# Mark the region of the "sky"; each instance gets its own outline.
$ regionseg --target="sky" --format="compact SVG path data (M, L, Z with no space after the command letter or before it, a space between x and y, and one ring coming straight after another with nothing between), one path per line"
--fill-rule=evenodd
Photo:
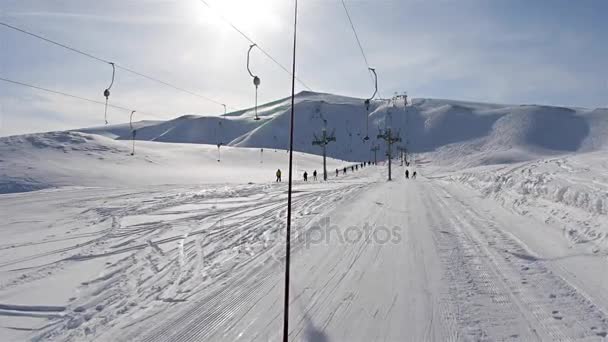
M608 20L608 2L602 0L345 0L370 65L377 70L380 96L387 97L406 91L413 98L443 98L484 102L573 106L590 108L608 107ZM293 29L293 0L205 0L212 8L208 7L200 0L1 0L0 21L35 33L228 105L232 109L250 108L254 103L255 89L246 68L246 58L250 43L220 17L226 18L286 68L291 69ZM298 37L296 72L299 79L314 91L365 98L373 95L373 84L340 0L299 0ZM112 76L111 66L0 26L0 77L101 101ZM104 106L30 89L0 81L0 136L104 125ZM225 112L220 105L117 69L109 102L136 111L135 120L169 119L186 114L216 115ZM256 48L251 53L251 70L261 78L259 103L290 96L291 76ZM130 111L111 108L107 112L110 123L128 123ZM307 90L299 82L295 91Z

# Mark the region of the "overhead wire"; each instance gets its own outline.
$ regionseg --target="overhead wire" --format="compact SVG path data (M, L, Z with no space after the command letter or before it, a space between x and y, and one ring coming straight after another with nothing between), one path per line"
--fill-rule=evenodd
M194 96L215 104L222 106L223 102L218 101L209 97L186 89L175 85L171 83L124 66L106 59L102 58L60 42L51 39L15 26L0 21L0 26L2 26L22 33L73 52L97 61L114 65L116 68L149 80L174 89L175 90ZM230 109L236 109L230 106L229 106Z
M107 104L105 102L83 97L63 92L42 87L26 83L0 77L0 81L31 88L66 97L68 97L88 102L105 106ZM142 114L160 119L166 119L158 114L151 113L146 111L136 110L137 112ZM121 106L112 104L108 104L107 106L113 108L130 112L135 109L128 108Z
M345 0L341 0L342 5L344 9L352 30L355 37L355 39L360 51L363 58L371 80L373 85L375 83L374 76L371 71L373 68L371 67L366 55L358 34L351 16L349 11L346 5Z
M292 71L290 71L282 64L268 52L260 46L260 44L256 42L251 38L247 35L227 18L218 10L212 6L205 0L198 0L203 4L216 13L220 19L224 21L251 44L255 44L258 49L267 57L278 66L288 74L293 77ZM296 81L305 88L310 91L313 91L308 85L301 80L295 76Z

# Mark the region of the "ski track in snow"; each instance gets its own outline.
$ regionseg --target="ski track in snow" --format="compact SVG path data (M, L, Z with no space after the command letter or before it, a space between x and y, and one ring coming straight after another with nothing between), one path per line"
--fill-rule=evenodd
M312 245L293 239L290 339L294 341L512 341L603 341L608 331L607 308L597 292L590 292L563 274L570 271L531 247L513 231L513 222L535 229L540 223L496 205L490 210L475 204L473 191L443 180L419 177L415 182L402 179L402 168L395 167L395 182L385 183L385 169L369 168L325 184L298 184L294 196L294 237L328 221L342 232L348 227L396 228L401 239L380 244L369 235L350 243L333 239ZM278 341L281 336L283 293L283 235L285 216L285 184L199 187L157 187L145 190L111 189L67 190L43 194L39 197L17 196L20 205L30 205L32 209L62 208L62 214L47 227L50 233L0 244L0 294L18 290L85 264L96 272L80 276L70 299L61 305L9 303L10 296L0 296L0 316L4 318L29 317L40 324L23 331L15 320L0 325L33 340L172 341ZM18 226L27 220L16 218L12 224ZM40 217L34 213L28 220L35 221Z

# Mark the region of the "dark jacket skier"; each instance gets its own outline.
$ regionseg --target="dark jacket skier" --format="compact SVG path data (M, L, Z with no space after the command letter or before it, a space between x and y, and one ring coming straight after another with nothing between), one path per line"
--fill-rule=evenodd
M276 172L276 182L281 182L281 171L279 168Z
M303 175L303 178L306 183L307 181L307 179L308 175L306 171L305 171Z
M406 179L409 179L409 170L407 170L406 169L405 174Z
M317 180L317 172L315 169L313 172L313 180L317 181L315 180Z
M336 174L336 177L340 176L339 175L339 170L337 169L335 170Z

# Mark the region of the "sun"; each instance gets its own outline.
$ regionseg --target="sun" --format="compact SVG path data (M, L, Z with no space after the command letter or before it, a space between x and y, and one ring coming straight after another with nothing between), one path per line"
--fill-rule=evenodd
M272 30L280 27L283 14L282 12L286 9L284 5L281 5L281 0L205 0L200 2L201 12L202 16L199 16L199 20L207 24L222 25L227 25L221 18L221 15L237 27L248 31L261 30Z

